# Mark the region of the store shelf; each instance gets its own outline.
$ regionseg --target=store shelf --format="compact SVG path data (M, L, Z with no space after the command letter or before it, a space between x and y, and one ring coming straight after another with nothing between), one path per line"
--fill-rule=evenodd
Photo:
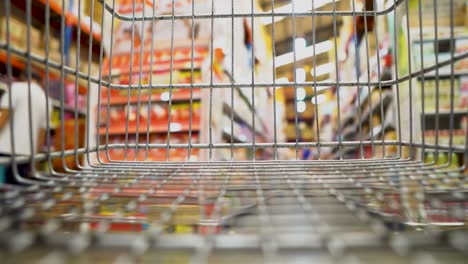
M257 127L259 123L261 127L265 132L267 130L267 126L257 113L251 102L251 99L246 95L244 93L242 89L238 87L236 87L236 89L239 95L241 100L244 101L245 105L250 109L250 111L255 113ZM239 108L240 106L238 105L235 107ZM267 92L266 89L265 92Z
M438 129L450 129L451 124L450 122L453 117L453 124L452 122L453 129L462 129L465 122L462 120L468 116L468 111L459 110L455 110L452 116L449 111L443 110L438 113L438 115L434 112L422 113L421 114L421 119L425 121L424 130L431 130L436 129L436 122L438 122Z
M361 138L357 137L356 139L352 138L346 138L347 136L352 135L354 134L359 136L357 126L355 127L350 127L350 129L342 132L343 136L343 141L356 140L368 141L375 140L377 136L381 135L383 131L389 131L393 129L394 129L394 125L391 123L384 123L386 124L381 124L374 127L372 132L370 132L361 139ZM357 150L360 146L345 146L347 147L342 147L343 151L343 155L347 154L353 151L353 150ZM331 151L331 153L335 153L335 157L339 159L339 152L338 154L339 147L338 146L334 146Z
M86 116L86 112L82 110L78 109L75 109L75 107L67 105L64 104L63 107L60 105L60 101L57 101L59 100L49 98L49 102L51 103L53 107L59 109L59 110L63 109L65 113L66 112L73 113L77 112L79 116Z
M112 97L108 100L107 96L101 99L101 105L105 106L106 104L115 105L124 105L130 103L130 104L145 103L149 102L151 97L151 102L168 102L169 98L162 94L154 94L150 95L146 94L139 97L137 96L130 96L130 100L126 95L120 96L110 96ZM172 102L189 102L191 98L190 93L186 92L182 93L178 92L174 92L172 96ZM192 101L200 101L201 97L201 91L193 91Z
M173 64L173 70L181 69L194 70L194 72L200 71L203 63L209 55L209 45L194 47L193 52L191 47L173 47L173 55L171 52L171 47L164 49L161 45L164 43L158 43L156 50L150 51L146 50L142 52L139 51L139 47L134 47L135 49L132 55L129 50L123 51L115 51L112 58L106 58L103 60L102 67L103 76L108 76L110 67L112 67L112 76L117 77L125 74L129 74L129 66L133 64L132 73L139 73L140 65L141 63L141 73L154 72L166 72L170 71L171 63ZM193 60L193 68L192 66L192 58Z
M388 49L381 49L380 52L381 58L378 59L381 61L380 66L380 70L379 70L377 61L376 59L371 67L373 69L371 72L370 80L368 80L367 72L364 72L359 78L359 84L361 84L358 94L357 93L356 98L354 98L356 106L359 107L364 103L370 94L376 89L382 89L383 91L387 89L385 86L369 86L365 84L372 82L379 82L384 80L386 69L385 63L385 59L389 56ZM375 59L375 56L371 58ZM360 91L363 91L362 94ZM359 98L359 101L356 99Z
M147 133L147 123L140 123L139 129L133 124L128 126L128 134ZM150 125L149 133L153 134L158 133L168 133L168 124L159 124L157 125ZM113 126L109 127L109 132L108 130L109 135L126 135L126 127L124 123L119 126ZM189 123L178 123L174 122L171 124L177 124L177 128L172 129L171 133L187 132L190 130ZM200 128L199 122L192 122L191 132L199 132ZM106 135L107 131L106 132L106 127L100 127L99 130L99 135Z
M363 93L359 93L357 96L359 97L359 100L355 99L356 101L355 103L357 107L361 107L366 101L369 96L369 94L373 94L372 93L376 87L377 86L366 87L368 86L361 86L360 89L364 91ZM369 90L370 87L370 92Z
M354 127L352 128L357 130L354 125L355 119L355 115L354 111L348 111L348 115L347 113L341 120L340 127L342 131L344 131L349 127Z
M117 68L112 67L112 72L111 77L118 77L124 75L131 75L129 74L137 75L141 72L142 73L147 73L151 71L154 73L158 73L160 74L165 73L169 73L171 69L171 62L169 61L159 63L155 66L148 65L144 65L140 68L139 64L132 67L131 72L129 65L125 65L125 67ZM172 71L183 70L192 68L192 63L190 59L182 59L184 60L172 61ZM203 58L195 58L193 62L193 68L195 72L200 70L205 59ZM109 69L107 66L104 66L102 71L103 73L103 78L107 77Z
M435 144L435 138L437 134L439 144L442 142L448 146L450 138L451 137L452 137L452 141L453 147L456 147L461 149L465 148L466 136L466 129L464 128L454 128L453 130L447 129L434 130L430 129L424 131L425 142L428 143Z
M354 123L350 126L343 128L342 126L341 134L342 140L345 141L349 140L353 140L356 138L352 135L359 135L359 125L363 125L367 121L369 120L370 111L368 107L362 112L362 118L360 121L356 120L357 123ZM384 109L391 103L392 96L391 92L382 93L382 100L377 103L372 103L372 114L380 107L382 101ZM373 136L377 136L380 132L381 133L383 129L382 124L377 126L373 127L373 134L370 133L362 138L363 141L370 140ZM384 127L386 129L394 126L390 124L385 124ZM332 150L333 153L339 149L336 145ZM351 149L354 147L348 147Z
M382 95L382 99L377 102L372 102L372 110L371 108L370 110L368 105L362 113L362 117L358 122L357 124L363 124L369 120L371 113L373 114L382 104L384 109L385 110L387 106L391 103L393 96L393 95L390 91L388 92L383 92Z
M356 151L358 147L343 147L341 152L342 156L348 155ZM340 154L339 150L336 154L336 158L337 160L340 156Z
M246 126L247 127L252 131L253 131L253 127L252 123L251 116L247 117L247 119L242 116L236 111L230 107L227 103L223 103L223 113L230 118L232 114L233 118L233 121L241 124ZM256 121L257 127L256 125L255 133L259 136L263 138L265 140L267 140L262 132L262 131L258 125L258 121ZM258 116L254 117L258 120Z
M364 89L365 92L361 95L360 93L359 97L360 95L360 100L359 104L357 99L356 102L356 106L362 107L363 104L368 101L369 94L371 94L372 94L375 89L379 89L379 87L378 86L374 86L370 87L370 93L366 85L360 88L363 89ZM386 91L392 91L386 87L382 87L382 97ZM376 79L375 81L377 81Z
M313 140L314 139L310 139L299 137L298 140L298 142L312 142ZM290 142L295 143L297 141L296 138L287 138L286 142Z
M384 131L388 131L395 128L394 127L393 124L389 123L385 124L381 124L373 128L373 131L370 132L361 140L365 141L372 140L376 140L376 137L381 136Z
M230 117L226 116L223 116L223 127L222 136L226 143L231 143L231 133L235 144L236 143L252 143L252 133L251 128L248 127L244 124L240 124L236 122L233 122L233 135L231 132L231 122ZM255 138L256 142L264 142L264 138L261 134L257 133L256 132Z
M22 70L26 68L26 60L19 56L12 54L11 53L10 60L10 61L12 68L20 70ZM3 62L1 63L6 64L7 62L7 54L5 50L1 49L0 50L0 62Z
M361 139L364 141L370 140L373 138L380 135L383 131L384 127L386 131L394 126L390 124L386 124L384 125L380 124L380 125L375 126L371 129L374 131L370 132ZM353 126L348 128L350 129L346 129L342 131L343 139L342 138L343 141L352 140L359 140L359 134L358 127Z
M413 43L420 44L421 42L424 43L434 43L436 39L435 39L433 35L434 29L433 27L429 27L425 26L424 28L423 26L423 30L429 30L430 34L430 36L425 36L422 40L422 41L419 39L415 39L414 38ZM461 34L463 35L457 35L453 36L453 39L453 40L457 40L468 39L468 35L464 33ZM452 38L448 37L438 37L437 40L439 42L445 41L446 42L451 42ZM466 29L467 28L459 27L463 33L464 31L465 33ZM444 28L440 27L443 28L438 30L449 30L449 28ZM419 29L418 29L414 32L419 35ZM454 26L454 30L458 29Z
M45 13L47 2L49 2L50 14L50 26L60 33L61 22L61 18L64 17L66 25L71 25L76 31L79 27L81 30L81 35L80 40L82 45L88 48L89 42L89 35L92 34L92 44L93 52L99 53L100 49L101 35L99 32L93 31L91 34L90 28L84 21L82 16L80 24L78 24L78 17L71 12L65 11L65 15L62 11L62 6L58 3L54 1L50 0L31 0L31 13L33 18L37 21L41 23L46 23L45 17ZM26 12L27 1L23 0L16 0L10 2L22 11ZM73 34L75 38L77 34ZM66 10L69 8L64 8Z
M20 70L18 71L23 71L27 68L27 63L26 59L20 56L10 53L10 58L11 66L15 69ZM49 79L60 79L60 73L53 69L49 67ZM1 49L0 50L0 63L7 64L7 54L5 50ZM32 70L33 69L40 70L44 76L45 73L45 67L42 65L35 63L31 65ZM87 92L87 87L86 87L82 85L78 85L78 92L81 94L86 94ZM65 75L65 80L69 82L74 82L76 81L72 78L68 77L70 75Z
M357 124L352 126L348 126L347 128L343 129L342 128L341 134L342 140L352 140L353 138L352 136L358 133L359 132Z
M232 138L233 143L246 143L246 140L244 140L239 137L235 135L232 135L228 132L230 131L223 130L223 138L227 143L231 143L231 136Z
M435 72L431 72L431 73L424 74L424 79L425 80L434 80L438 78L441 79L448 79L453 78L451 77L458 78L468 76L468 72L455 72L453 75L449 73L439 73L437 76ZM416 78L418 79L416 80L421 81L423 78L422 76L420 76Z
M298 119L298 123L301 122L309 122L311 124L313 124L311 123L315 121L314 117L302 117L298 116L297 121ZM286 120L291 123L295 123L295 117L288 117Z
M151 72L159 74L165 73L169 73L171 70L171 62L172 64L172 71L185 70L192 70L192 68L194 72L200 71L206 58L203 57L193 58L193 68L192 65L192 61L188 58L171 61L171 60L158 61L154 61L152 66L148 64L144 65L140 68L140 59L136 57L133 61L134 64L131 70L130 68L130 59L128 59L126 64L123 64L119 66L112 66L112 72L111 76L114 78L123 75L128 76L126 75L132 74L147 73ZM107 77L109 74L109 70L108 59L103 64L102 73L103 77Z
M231 122L230 117L229 117L225 115L222 117L222 137L225 142L230 143L231 143L231 136L234 143L245 143L250 142L248 141L252 139L251 131L249 127L248 132L249 133L245 133L245 129L238 123L234 122L232 124L233 131L231 133Z
M433 116L437 115L444 116L448 116L452 115L457 116L464 116L468 115L468 111L462 110L454 110L454 112L451 112L447 110L442 110L437 113L435 112L425 112L424 115L429 116Z

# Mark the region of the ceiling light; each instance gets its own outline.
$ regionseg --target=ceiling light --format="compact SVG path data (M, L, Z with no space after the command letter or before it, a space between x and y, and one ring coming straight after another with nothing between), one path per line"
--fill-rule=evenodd
M297 101L296 108L298 113L302 113L305 112L305 111L307 107L306 103L303 101Z
M295 74L296 72L295 77L295 82L297 83L301 83L305 82L306 78L306 71L302 68L298 68L297 70L296 68Z
M302 12L312 10L312 1L302 0L294 0L294 11L297 12ZM281 7L274 9L274 14L281 13L291 13L293 12L292 7L292 3L281 6ZM317 9L329 3L333 3L333 0L313 0L313 9ZM270 16L268 17L262 17L261 20L264 25L268 25L272 23L272 17ZM275 16L274 19L274 23L278 22L287 17L283 16ZM266 11L266 13L271 14L272 10L268 11ZM335 2L341 1L339 0L335 0Z
M312 45L305 48L299 52L296 51L295 58L294 57L294 52L291 52L275 57L275 67L277 68L294 62L294 58L297 62L298 61L321 54L327 52L332 49L333 45L333 43L329 40L322 42L315 45ZM315 48L315 55L314 52L314 46Z
M161 93L160 97L161 101L169 101L170 97L170 93L168 92L165 92Z
M303 38L296 38L294 41L295 48L296 52L298 52L304 50L306 47L306 40Z
M310 72L312 76L319 76L331 73L332 72L334 68L334 64L332 63L328 63L326 64L320 65L316 67L311 69L311 72Z
M326 98L326 96L322 94L318 95L316 97L312 97L311 99L311 103L314 104L320 104L324 102L325 102Z
M182 125L179 123L171 123L170 126L170 132L178 132L182 130Z
M300 87L296 89L296 100L300 101L304 100L306 96L306 92L304 88L302 87Z

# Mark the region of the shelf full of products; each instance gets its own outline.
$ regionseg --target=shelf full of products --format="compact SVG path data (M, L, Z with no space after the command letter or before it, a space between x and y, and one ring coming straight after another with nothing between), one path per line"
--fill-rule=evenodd
M148 155L145 148L135 148L134 153L128 153L128 149L111 148L107 153L100 153L100 159L122 160L126 159L149 160L184 160L188 158L187 150L173 149L170 144L191 144L206 143L218 144L235 142L249 143L255 137L256 142L267 142L270 137L269 123L261 117L269 105L267 96L269 88L255 89L255 108L250 88L244 88L228 89L209 89L197 87L197 84L216 83L232 83L236 82L225 67L230 47L212 45L210 35L213 34L214 43L220 43L227 33L223 30L215 28L212 33L210 25L198 20L194 22L197 29L195 36L190 35L192 24L191 20L177 22L173 25L163 20L150 21L133 23L121 21L114 28L113 37L112 56L105 59L102 66L103 80L108 80L111 84L100 88L98 127L99 144L150 144L159 146L152 149L152 154ZM164 12L168 7L157 4L153 7L144 1L135 1L136 14L153 11L157 14ZM207 159L206 151L198 151L191 153L190 160ZM133 12L133 7L128 9L130 3L124 1L116 8L122 12ZM218 159L228 159L227 149L219 150ZM184 12L184 6L191 8L191 1L179 5L177 12ZM253 30L245 27L250 23L238 22L242 30ZM238 159L246 159L247 155L239 155ZM172 36L170 31L164 29L174 27ZM242 61L248 66L248 56ZM248 49L241 40L242 49ZM235 2L241 7L246 3ZM201 8L207 7L197 1ZM231 105L231 99L236 103ZM210 118L210 112L215 114ZM234 128L231 132L231 122Z
M80 7L77 1L36 0L27 1L20 0L18 1L11 1L8 7L6 2L0 3L0 54L0 74L3 75L2 79L8 78L9 67L11 67L12 81L21 81L22 74L30 70L41 79L39 83L47 92L49 105L52 109L47 134L51 146L43 146L41 149L49 151L69 150L83 147L85 142L84 127L87 114L87 105L88 81L77 76L73 71L78 71L92 75L98 68L99 53L102 44L100 24L93 21L93 16L89 10L85 10L83 3L94 4L90 1L84 0ZM61 159L54 159L52 163L54 171L65 171ZM68 157L64 159L69 169L77 169L73 157ZM7 21L9 25L9 39L7 39ZM31 15L29 19L25 19L29 11ZM61 34L63 26L65 35ZM28 40L31 44L28 51ZM49 166L45 162L42 166ZM88 55L88 49L92 51ZM62 68L61 64L67 67Z

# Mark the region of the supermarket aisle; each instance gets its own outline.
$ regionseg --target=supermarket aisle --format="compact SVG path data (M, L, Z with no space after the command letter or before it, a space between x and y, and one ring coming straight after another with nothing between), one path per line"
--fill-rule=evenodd
M468 28L466 0L437 1L427 0L157 0L76 1L54 0L7 0L0 3L0 74L4 84L17 83L21 72L37 70L45 93L25 98L52 108L47 118L34 109L32 118L16 116L18 145L34 150L35 142L41 143L32 161L35 170L21 169L15 176L25 184L16 186L3 179L0 185L0 259L13 263L113 262L118 263L230 263L234 262L303 263L465 263L467 251L468 99ZM29 120L46 127L44 140L26 140ZM0 159L0 173L17 162L28 162L18 148L9 159ZM3 96L0 103L1 108L16 108ZM13 84L5 90L18 92Z

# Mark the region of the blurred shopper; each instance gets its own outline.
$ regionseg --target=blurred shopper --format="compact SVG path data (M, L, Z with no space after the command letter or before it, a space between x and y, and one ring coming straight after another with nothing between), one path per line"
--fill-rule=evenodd
M47 114L46 103L46 96L40 84L41 78L39 74L32 72L32 76L29 85L25 74L22 74L19 82L13 82L10 88L8 87L0 99L0 156L5 157L17 156L30 157L33 153L37 153L44 145L44 141L46 130L47 118ZM30 176L31 166L29 162L17 164L18 172L23 177ZM6 183L17 183L13 173L14 171L11 163L6 169ZM12 138L10 124L11 119L13 122L14 152L12 149ZM11 94L11 109L9 102L9 94ZM29 96L32 97L29 104ZM31 111L28 109L31 104Z

